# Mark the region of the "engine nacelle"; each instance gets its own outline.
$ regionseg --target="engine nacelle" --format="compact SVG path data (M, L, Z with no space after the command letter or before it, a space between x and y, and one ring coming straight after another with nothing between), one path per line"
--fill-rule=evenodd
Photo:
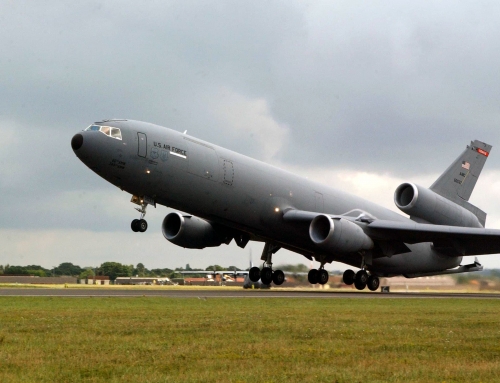
M476 215L459 205L443 197L428 189L412 183L402 183L396 190L394 196L394 202L399 209L413 217L419 218L433 224L468 227L483 227L479 221Z
M219 246L223 243L229 243L232 238L227 234L223 228L218 228L209 222L195 216L187 215L183 215L177 212L172 212L165 217L162 223L162 233L167 240L176 245L186 248L191 248L202 249L206 247L214 247Z
M326 215L318 215L311 222L309 230L309 234L312 241L321 248L332 252L347 253L372 249L374 244L370 237L356 224L346 219L333 219Z

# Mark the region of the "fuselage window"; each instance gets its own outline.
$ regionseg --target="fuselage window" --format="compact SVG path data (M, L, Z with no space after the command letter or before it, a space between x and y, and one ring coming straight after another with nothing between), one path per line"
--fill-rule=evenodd
M121 130L119 128L104 126L94 125L92 125L85 129L87 131L99 131L110 137L117 139L122 140Z

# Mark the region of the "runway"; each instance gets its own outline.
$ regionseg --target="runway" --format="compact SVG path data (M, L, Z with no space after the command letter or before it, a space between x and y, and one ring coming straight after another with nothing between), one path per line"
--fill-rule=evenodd
M59 289L51 288L0 288L0 296L21 297L72 297L76 298L105 297L153 297L201 299L214 298L289 298L340 299L344 298L355 299L391 299L440 298L469 299L500 299L500 294L494 293L471 293L407 292L399 292L383 293L379 292L333 291L324 290L310 291L297 291L281 289L261 290L240 290L202 289L198 290L194 289L133 289L89 288L81 289L63 288Z

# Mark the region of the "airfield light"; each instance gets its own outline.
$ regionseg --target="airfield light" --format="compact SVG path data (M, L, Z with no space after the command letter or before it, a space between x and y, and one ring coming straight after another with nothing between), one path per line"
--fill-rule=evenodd
M278 208L277 206L274 210L276 211L274 212L279 212L280 210L279 206Z
M146 173L149 174L150 174L150 170L146 170Z

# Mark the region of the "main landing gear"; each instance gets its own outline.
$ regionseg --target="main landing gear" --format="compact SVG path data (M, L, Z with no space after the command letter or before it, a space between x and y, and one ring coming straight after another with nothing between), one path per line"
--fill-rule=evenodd
M343 280L346 285L350 285L354 284L357 290L363 290L366 286L371 291L375 291L379 288L380 282L378 277L374 275L370 275L363 269L359 270L356 274L353 270L349 269L343 273Z
M318 269L311 269L308 273L308 280L310 284L318 284L325 285L328 281L329 280L329 276L328 271L324 269L324 265L323 265Z
M261 259L264 260L263 268L254 267L250 268L249 273L249 279L253 282L258 282L259 278L263 284L268 285L272 283L278 286L283 284L285 280L285 273L281 270L272 270L272 255L278 251L282 247L275 245L266 242L263 251Z
M134 219L131 223L131 227L132 231L137 232L144 232L147 230L148 226L147 222L144 218L146 214L147 203L143 200L145 199L135 196L133 196L131 202L140 205L140 208L134 208L141 213L140 218L141 219Z

